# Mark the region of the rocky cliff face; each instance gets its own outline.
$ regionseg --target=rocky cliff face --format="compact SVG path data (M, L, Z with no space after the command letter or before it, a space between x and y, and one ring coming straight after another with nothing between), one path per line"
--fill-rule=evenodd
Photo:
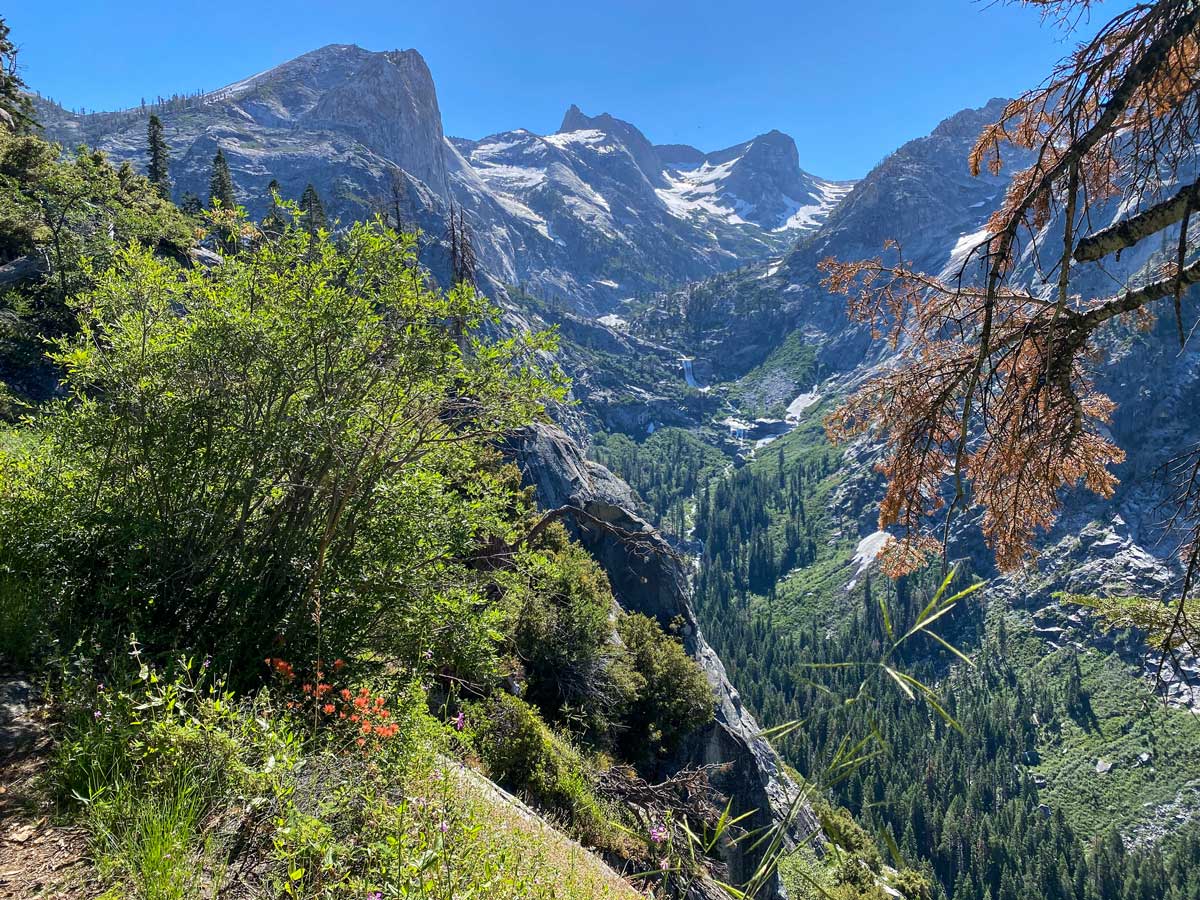
M43 100L38 110L48 136L70 146L87 143L144 168L146 119L151 110L160 114L171 151L175 199L189 192L206 199L211 161L219 145L230 163L240 204L259 217L270 203L267 186L275 178L287 197L298 198L310 181L316 187L331 217L351 221L382 210L426 233L426 256L436 274L446 268L439 247L450 203L462 206L472 230L480 263L494 290L516 282L543 296L564 299L587 313L610 311L626 297L706 276L785 249L796 235L820 223L846 190L800 171L793 141L777 131L713 155L678 147L663 154L634 126L607 114L590 117L572 105L557 134L542 136L519 130L477 140L445 139L433 76L417 50L373 52L351 45L330 45L211 93L121 112L76 115Z
M565 518L577 538L605 568L619 603L624 609L655 617L665 628L682 621L682 636L687 650L703 668L714 690L716 719L689 737L670 764L671 768L728 763L728 771L713 778L714 787L732 799L738 811L757 810L748 827L755 828L782 822L799 790L783 770L776 754L760 735L760 728L727 678L723 664L701 634L690 601L690 590L684 561L675 556L667 542L633 511L636 503L628 486L603 466L585 459L575 443L553 426L533 426L512 447L513 458L544 508L573 507L585 515ZM804 806L790 829L793 841L811 841L819 850L820 827L810 807ZM737 850L727 859L734 884L750 876L761 857L753 850ZM640 550L610 529L645 536L651 551ZM782 896L781 885L775 885L776 896Z
M669 202L682 209L700 209L723 213L725 217L751 223L775 234L801 234L816 228L853 186L853 182L829 182L801 170L794 139L774 129L740 145L704 155L694 148L674 145L665 149L670 187L666 196Z
M327 187L361 181L360 169L399 167L440 197L448 197L441 117L431 72L415 50L374 53L352 45L330 45L208 94L169 102L162 106L77 116L43 101L39 110L47 135L70 146L83 142L99 147L117 158L146 163L145 120L152 108L157 109L173 152L172 174L176 196L188 191L204 198L212 155L201 155L196 166L188 165L198 140L204 152L218 144L238 158L230 160L240 201L256 212L270 199L262 195L274 169L285 190L293 186L282 177L291 169L301 178L306 168L315 176L328 174ZM350 200L331 190L325 194L333 204ZM276 165L297 152L302 156L294 166ZM367 179L357 184L361 188L377 187Z

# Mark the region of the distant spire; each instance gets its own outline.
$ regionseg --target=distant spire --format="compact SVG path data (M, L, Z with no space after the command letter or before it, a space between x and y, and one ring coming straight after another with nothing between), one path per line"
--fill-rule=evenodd
M576 104L571 104L564 116L558 132L568 132L582 130L586 129L592 126L592 120L582 112Z

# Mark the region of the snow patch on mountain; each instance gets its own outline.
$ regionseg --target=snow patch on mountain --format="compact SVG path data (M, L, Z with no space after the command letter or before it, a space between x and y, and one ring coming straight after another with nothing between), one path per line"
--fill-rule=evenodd
M855 554L851 562L856 566L856 576L862 575L885 547L891 536L886 531L876 531L861 539L857 546Z
M603 132L592 128L562 133L558 133L545 136L544 140L561 149L565 149L577 144L587 145L593 152L604 153L611 153L617 150L616 146L608 142L608 136Z
M837 182L817 181L815 185L820 195L818 202L801 205L797 203L783 224L774 231L809 230L819 227L827 217L829 213L854 187L854 182Z
M961 235L951 249L949 266L958 266L964 261L969 253L981 245L990 233L986 226L976 231Z
M808 409L818 403L821 399L821 395L815 390L799 394L789 405L786 410L786 418L790 420L797 419Z
M687 218L699 213L714 216L730 224L745 224L745 220L740 217L736 206L723 204L717 195L723 181L741 157L719 165L711 165L706 162L696 169L663 172L668 184L667 188L657 188L655 192L671 214L679 218Z
M730 225L763 224L755 215L761 205L739 196L731 184L737 176L737 168L745 162L747 152L716 162L707 157L700 165L690 168L666 168L662 174L667 187L656 188L655 192L671 214L682 219L707 215ZM770 229L774 233L811 230L819 226L831 211L853 188L853 182L830 182L808 176L812 193L797 191L801 196L791 196L781 191L769 199L783 210L777 216L778 225ZM728 154L727 150L711 156L719 158Z

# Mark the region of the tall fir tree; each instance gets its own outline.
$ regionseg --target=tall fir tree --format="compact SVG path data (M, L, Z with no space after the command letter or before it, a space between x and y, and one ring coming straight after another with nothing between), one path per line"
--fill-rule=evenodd
M148 130L147 135L149 159L148 172L148 177L160 195L165 199L170 199L171 183L169 173L169 147L166 142L161 121L157 115L151 114L148 121Z
M38 127L34 114L32 101L27 93L16 63L17 49L9 37L10 30L2 16L0 16L0 126L20 134L31 132Z
M213 161L212 170L210 181L210 205L215 205L218 200L222 208L229 209L235 208L237 205L232 176L222 150L219 146Z
M446 234L450 249L452 283L456 285L464 282L474 287L476 280L476 256L474 251L472 235L461 205L451 204L449 221Z
M327 220L322 202L313 184L309 183L304 190L300 202L301 221L304 227L310 234L314 234L318 231L327 227Z

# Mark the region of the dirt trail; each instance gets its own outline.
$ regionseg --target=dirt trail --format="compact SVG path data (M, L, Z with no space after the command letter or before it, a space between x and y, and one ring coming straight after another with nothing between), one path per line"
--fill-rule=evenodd
M32 685L22 678L0 675L0 900L82 900L96 895L95 885L90 885L92 871L86 860L86 836L78 829L51 825L51 808L39 785L47 765L52 742Z

